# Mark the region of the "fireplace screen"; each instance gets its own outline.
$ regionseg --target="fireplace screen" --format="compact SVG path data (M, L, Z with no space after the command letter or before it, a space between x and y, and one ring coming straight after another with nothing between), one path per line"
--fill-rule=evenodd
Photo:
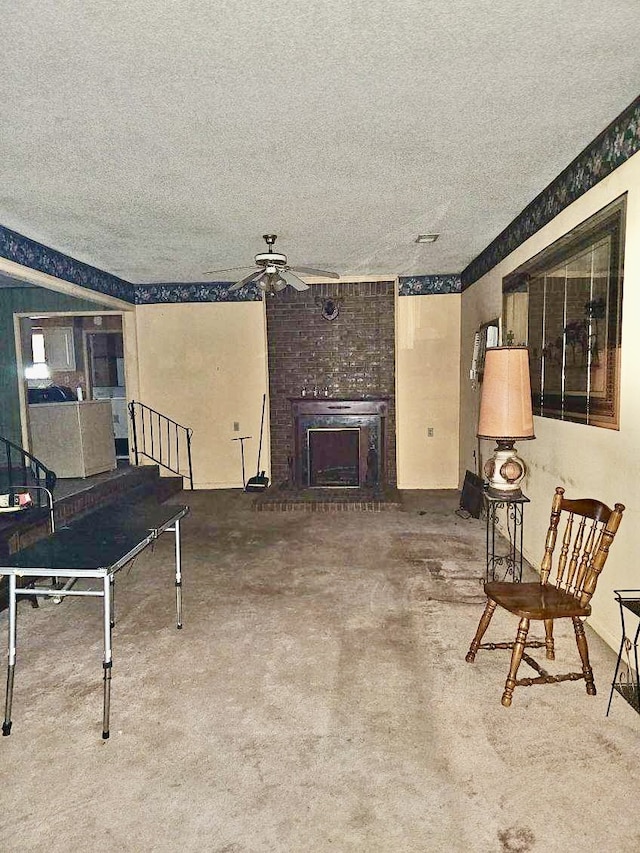
M307 430L308 446L308 464L309 486L324 487L358 487L360 483L360 428L311 428Z

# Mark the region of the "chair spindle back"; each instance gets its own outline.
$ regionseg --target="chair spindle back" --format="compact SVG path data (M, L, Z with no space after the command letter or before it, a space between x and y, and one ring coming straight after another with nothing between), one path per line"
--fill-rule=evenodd
M605 564L610 546L617 532L625 506L617 502L613 510L599 501L592 499L569 500L564 498L564 489L557 486L553 499L550 523L545 543L545 550L541 568L541 584L548 583L552 572L554 551L557 543L559 523L563 513L566 521L562 537L555 575L552 579L553 584L576 597L584 607L589 602L595 590L599 575Z

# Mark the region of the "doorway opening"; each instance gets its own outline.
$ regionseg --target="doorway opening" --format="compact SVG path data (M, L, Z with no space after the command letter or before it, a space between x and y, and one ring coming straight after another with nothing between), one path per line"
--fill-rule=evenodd
M87 370L87 382L89 398L94 400L107 399L111 401L116 452L116 457L120 459L128 458L129 451L128 440L128 422L124 367L124 347L121 320L118 316L120 327L97 331L85 329L84 336Z
M23 445L38 455L34 444L33 417L42 418L41 404L68 402L104 401L103 406L108 403L105 428L119 464L125 464L129 457L128 416L124 361L123 322L121 314L107 312L99 314L49 312L41 314L21 315L18 320L19 338L19 350L24 371L24 398L23 421ZM40 445L48 440L46 431L35 443Z

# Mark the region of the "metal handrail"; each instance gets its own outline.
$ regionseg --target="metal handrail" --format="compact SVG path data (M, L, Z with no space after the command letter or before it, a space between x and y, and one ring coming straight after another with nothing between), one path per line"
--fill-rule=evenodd
M140 456L144 456L189 481L190 489L193 490L193 478L191 446L192 429L178 423L170 418L139 401L132 400L128 403L128 407L132 430L134 461L138 466ZM188 473L183 473L186 466Z
M0 444L4 446L4 457L6 461L7 480L6 485L9 491L17 489L27 489L34 486L38 492L38 498L36 504L39 508L42 504L40 486L49 492L54 490L57 479L56 474L37 458L23 448L0 435ZM14 460L15 455L19 458L19 465Z

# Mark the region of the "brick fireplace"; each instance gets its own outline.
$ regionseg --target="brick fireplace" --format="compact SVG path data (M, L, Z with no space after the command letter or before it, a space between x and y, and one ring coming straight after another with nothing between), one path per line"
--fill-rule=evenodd
M298 488L317 487L377 487L386 484L386 451L388 399L368 399L352 400L304 397L291 400L294 437L292 463L292 481Z
M276 486L285 484L299 488L340 486L353 487L396 485L395 420L395 282L337 282L313 286L308 291L296 292L290 288L274 297L268 297L266 305L270 406L272 483ZM332 300L339 309L338 317L327 320L326 300Z

